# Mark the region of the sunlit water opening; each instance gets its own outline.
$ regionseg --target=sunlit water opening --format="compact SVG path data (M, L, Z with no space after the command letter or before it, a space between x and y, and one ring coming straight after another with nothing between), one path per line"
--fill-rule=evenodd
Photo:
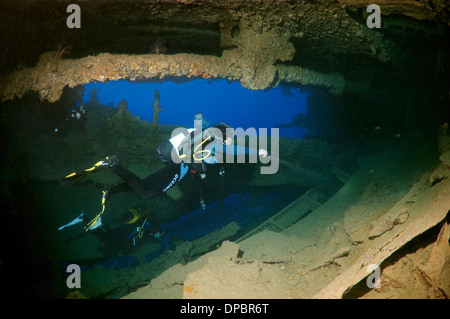
M93 90L96 90L98 100L101 104L116 106L123 99L127 101L128 109L135 115L149 122L153 121L153 103L155 90L159 91L159 103L162 110L159 114L158 124L168 124L192 127L194 115L199 112L203 113L205 121L212 125L222 121L233 127L246 129L251 127L256 129L265 128L269 131L281 125L288 126L296 115L306 113L307 98L310 93L282 85L268 90L250 90L245 88L238 82L232 82L225 80L208 80L200 79L182 83L167 81L158 83L152 82L133 82L122 80L105 83L100 82L86 84L83 99L84 103L89 103ZM305 136L307 129L297 126L279 128L280 136L297 138Z

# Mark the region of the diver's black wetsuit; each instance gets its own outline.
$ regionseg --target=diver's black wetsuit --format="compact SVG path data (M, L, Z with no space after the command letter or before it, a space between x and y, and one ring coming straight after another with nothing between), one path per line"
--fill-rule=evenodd
M133 191L146 199L150 198L168 190L171 188L183 178L189 170L188 164L183 163L179 164L171 163L167 163L164 167L144 179L140 178L132 172L125 168L119 164L112 171L126 182L115 186L110 193L115 193Z
M215 155L221 154L222 155L231 152L236 155L243 154L257 154L258 150L250 149L242 146L230 145L227 146L222 143L212 142L205 147L211 151L212 156L206 156L202 163L193 163L189 164L182 162L179 164L169 161L164 167L144 179L140 178L129 170L118 164L112 169L114 173L123 179L125 183L120 184L111 189L111 194L113 193L133 191L140 195L145 199L150 198L168 190L180 181L185 175L191 171L194 173L203 173L202 166L204 162L210 165L218 163Z

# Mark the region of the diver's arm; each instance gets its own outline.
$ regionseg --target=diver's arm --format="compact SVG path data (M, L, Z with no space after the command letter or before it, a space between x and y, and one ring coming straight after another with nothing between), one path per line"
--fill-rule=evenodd
M250 148L240 145L227 145L225 146L224 147L224 152L225 154L244 155L251 155L258 154L258 150L256 149Z
M234 152L235 155L252 155L256 154L264 157L269 155L268 154L267 150L263 149L256 149L250 148L240 145L226 145L224 148L224 152L227 153Z
M212 143L206 147L210 150L213 150L217 153L222 153L222 157L224 154L243 155L259 155L264 157L268 155L268 152L264 149L258 149L250 148L240 145L227 145L219 143Z
M265 149L258 149L250 148L240 145L227 145L215 141L207 145L208 146L204 149L211 153L211 156L207 156L204 158L204 162L211 165L217 163L217 159L216 155L221 155L222 157L226 154L241 155L259 155L264 157L269 155Z

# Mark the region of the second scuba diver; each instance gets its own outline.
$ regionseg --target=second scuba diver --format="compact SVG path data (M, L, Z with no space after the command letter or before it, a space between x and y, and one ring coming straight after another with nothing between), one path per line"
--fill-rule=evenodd
M96 237L102 244L102 249L107 253L114 255L119 250L122 254L126 254L141 244L145 244L154 239L159 241L163 238L163 233L156 221L155 215L147 209L139 206L136 206L127 210L122 214L120 226L113 229L108 225L105 225L105 232L96 232Z

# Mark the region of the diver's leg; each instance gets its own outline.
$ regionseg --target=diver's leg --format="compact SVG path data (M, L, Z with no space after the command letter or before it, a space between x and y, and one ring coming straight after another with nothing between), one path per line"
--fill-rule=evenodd
M143 184L143 180L136 175L132 172L124 167L120 165L118 165L111 171L123 179L127 185L128 185L131 190L139 194L143 194L147 192ZM118 192L118 190L121 191L126 191L126 187L124 187L124 185L119 184L119 187L114 187L114 193Z
M126 182L112 188L110 185L105 185L102 197L102 210L87 226L86 231L97 228L101 225L101 215L105 212L107 199L111 194L123 191L129 191L130 189L144 198L147 199L167 190L177 183L181 178L181 170L180 172L181 165L172 163L170 163L143 180L127 169L118 164L113 167L112 171ZM186 172L184 169L183 177Z
M148 195L150 197L154 196L160 193L164 192L174 186L180 179L180 164L168 163L163 168L149 176L143 180L143 184L146 189L150 191Z
M124 180L129 189L125 185L121 184L113 188L113 193L127 191L130 189L141 196L146 199L150 198L162 192L173 180L178 181L179 165L169 163L162 168L146 178L142 179L127 169L120 165L117 165L112 171Z

